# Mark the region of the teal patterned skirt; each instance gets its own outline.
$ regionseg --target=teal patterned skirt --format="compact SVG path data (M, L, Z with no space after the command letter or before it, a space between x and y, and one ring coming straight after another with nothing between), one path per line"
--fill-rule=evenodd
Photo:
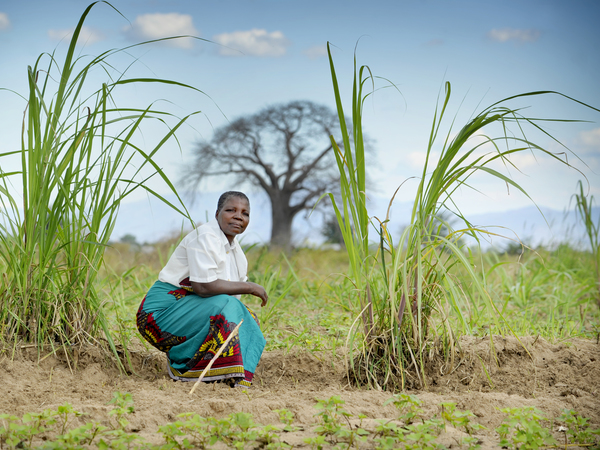
M234 296L220 295L204 298L192 293L189 281L184 280L181 287L158 281L152 286L143 300L137 313L137 327L142 336L153 346L167 354L169 376L176 380L195 382L240 320L244 320L237 335L229 343L203 379L207 382L222 380L233 382L237 385L250 386L258 363L266 344L255 314Z

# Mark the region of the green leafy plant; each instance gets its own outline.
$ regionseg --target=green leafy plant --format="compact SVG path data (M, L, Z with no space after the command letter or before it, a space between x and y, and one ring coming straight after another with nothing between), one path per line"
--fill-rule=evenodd
M131 450L135 448L134 443L141 443L137 448L141 448L148 447L140 436L133 433L128 433L122 430L119 429L106 432L104 436L109 439L100 438L98 444L98 449L103 450Z
M280 441L277 433L278 428L271 425L262 426L255 423L250 413L238 412L230 414L227 418L217 419L210 417L204 418L194 413L186 413L178 415L178 421L158 427L166 443L160 449L184 449L209 448L221 442L229 448L244 448L248 445L259 445L263 448L272 449L285 449L291 447L285 443Z
M434 441L435 440L444 426L442 421L434 418L418 423L414 423L407 426L404 435L405 444L404 448L412 450L426 449L429 450L441 448L443 447Z
M384 437L395 437L400 433L399 426L396 422L388 420L384 421L385 420L378 420L379 424L375 430L377 435Z
M399 393L384 402L384 406L391 403L403 414L399 418L408 424L410 424L423 415L422 403L419 398L411 394Z
M213 437L210 439L214 439L222 441L228 444L232 442L230 437L233 431L232 429L233 427L232 421L230 417L219 419L214 418L210 417L212 418L208 418L209 430Z
M69 430L62 434L57 436L55 440L49 442L44 444L44 448L62 450L79 449L86 445L92 445L95 439L104 435L108 432L108 428L96 422L89 422L81 426Z
M473 436L469 435L470 436L466 436L461 439L461 444L465 446L470 450L477 450L481 448L481 440Z
M512 449L537 449L544 446L555 445L557 442L548 429L542 423L545 418L540 410L533 407L517 407L500 409L508 416L496 430L500 437L500 446Z
M4 414L0 415L0 449L3 449L5 444L9 449L28 448L38 448L62 450L80 449L87 445L93 445L96 438L100 438L99 445L102 437L113 440L110 430L96 422L90 422L78 427L70 428L75 418L82 417L83 413L76 411L69 403L60 406L55 410L47 409L39 413L26 413L20 418L16 416Z
M211 433L210 429L211 425L211 421L194 413L184 413L177 416L180 419L174 422L160 426L159 430L162 434L166 444L169 448L180 449L206 448L215 444L219 440L219 435Z
M342 405L346 402L338 396L335 395L326 400L317 400L315 407L318 411L315 415L319 419L319 424L314 430L320 435L334 435L342 428L342 419L347 421L351 414L344 409Z
M14 450L24 448L34 448L50 450L80 450L86 448L96 448L109 450L173 450L217 448L243 448L290 449L290 445L280 439L281 427L256 424L251 414L242 412L232 413L223 418L202 417L196 413L180 413L174 422L160 426L158 430L165 442L161 444L150 444L135 433L127 433L123 427L109 429L94 420L74 427L75 419L85 416L66 403L55 410L48 409L38 413L27 413L20 417L4 414L0 414L0 450ZM424 449L432 450L443 447L436 441L446 422L470 432L483 428L471 421L472 413L458 411L454 402L443 403L441 417L427 418L421 414L413 423L379 420L374 431L363 428L364 415L358 415L360 424L352 426L349 419L353 416L343 408L344 402L337 395L325 400L317 400L318 410L316 427L317 435L304 438L304 443L314 449L331 448ZM542 414L534 407L502 409L508 416L497 430L501 440L499 445L515 449L531 449L555 445ZM557 431L565 433L565 446L575 445L595 448L600 430L591 429L588 419L571 410L565 410L557 420L561 424ZM417 418L410 413L421 406L416 397L397 397L395 402L406 416ZM131 397L115 392L113 403L123 416L133 412ZM477 449L481 441L469 434L458 443L463 447ZM294 416L286 409L277 410L282 422L292 426Z
M445 402L441 404L442 409L441 416L443 420L458 428L463 428L470 436L476 430L484 430L485 427L478 423L474 423L470 421L476 417L471 411L460 411L456 409L456 403L452 402Z
M420 423L411 423L401 426L391 421L381 422L376 428L377 435L374 439L377 449L394 449L398 448L415 449L435 449L441 447L435 441L440 432L444 426L443 422L438 419L434 418L427 420L422 419Z
M470 421L476 417L471 411L460 411L456 409L456 403L452 402L445 402L440 404L442 408L441 417L444 421L458 428L463 428L469 435L462 438L461 440L462 444L473 450L480 448L479 439L473 437L473 432L477 430L485 430L486 428L482 425L476 422Z
M283 408L285 409L278 409L273 411L278 414L280 422L285 425L282 431L291 432L296 431L297 427L293 427L294 415L290 410Z
M365 442L370 433L362 427L362 421L366 416L360 414L359 418L361 422L358 426L353 427L348 419L353 416L341 406L346 402L338 396L335 395L326 400L317 400L315 407L319 412L315 414L319 422L315 429L319 436L328 436L336 441L342 441L349 448L361 442ZM343 421L347 422L347 427Z
M590 429L589 420L573 410L564 409L558 420L564 423L566 428L566 440L570 437L572 442L584 445L590 445L598 442L598 438L600 435L600 429ZM566 441L564 445L568 445Z
M234 413L229 416L232 422L240 431L231 434L235 448L243 449L247 443L254 441L258 438L257 426L254 422L251 414L243 412L237 412L239 413Z
M360 419L360 424L356 426L349 425L348 428L342 426L335 434L336 438L342 441L347 444L347 448L355 447L355 444L358 448L361 443L365 443L370 435L370 432L364 429L362 424L362 420L367 417L361 414L357 417Z
M180 420L167 424L159 426L158 430L162 435L162 436L165 441L165 447L179 450L186 449L194 448L192 444L187 437L180 440L179 438L185 435L185 433L182 429L183 424ZM205 448L201 445L197 446L201 448Z
M306 444L310 445L313 450L322 450L327 443L325 436L321 435L302 439Z
M45 430L42 428L23 424L17 416L6 414L0 414L0 420L3 424L0 428L0 447L1 449L4 443L10 448L17 448L17 446L23 446L23 443L27 443L31 447L31 443L35 436Z
M394 437L387 436L385 437L380 437L375 439L376 446L375 447L376 450L391 450L400 448L398 439Z
M280 449L291 448L288 444L280 441L277 433L279 430L278 428L272 425L266 425L264 426L258 426L256 429L256 441L259 442L263 445L268 449Z
M109 416L114 416L116 422L115 429L119 429L124 430L129 423L125 416L134 413L135 409L132 395L128 393L115 392L112 399L110 400L109 404L113 404L114 408L109 412Z

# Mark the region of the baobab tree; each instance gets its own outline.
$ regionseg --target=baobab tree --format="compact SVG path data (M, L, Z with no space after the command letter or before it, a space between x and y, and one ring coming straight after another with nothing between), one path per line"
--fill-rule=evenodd
M194 150L194 165L190 171L191 175L189 182L196 186L200 181L210 177L232 176L239 186L251 184L263 189L270 199L272 210L271 244L278 247L289 248L291 241L292 221L299 212L312 208L322 193L339 191L339 175L330 136L336 136L336 142L342 147L337 114L328 107L308 101L295 101L268 107L251 116L240 118L216 130L210 142L200 142Z

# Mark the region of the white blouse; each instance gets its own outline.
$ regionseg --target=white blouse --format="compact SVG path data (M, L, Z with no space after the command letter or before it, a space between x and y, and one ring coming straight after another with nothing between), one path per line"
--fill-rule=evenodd
M190 281L206 283L219 279L231 281L247 281L247 259L235 237L231 245L215 219L200 226L185 236L173 253L168 262L159 274L158 280L178 287L181 281L188 277Z

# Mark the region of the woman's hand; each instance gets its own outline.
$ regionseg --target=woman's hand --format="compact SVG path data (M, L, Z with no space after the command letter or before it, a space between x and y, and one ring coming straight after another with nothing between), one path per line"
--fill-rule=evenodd
M248 282L246 283L250 285L252 290L249 293L262 299L261 307L263 307L267 304L268 298L268 296L265 289L260 285L252 282Z

